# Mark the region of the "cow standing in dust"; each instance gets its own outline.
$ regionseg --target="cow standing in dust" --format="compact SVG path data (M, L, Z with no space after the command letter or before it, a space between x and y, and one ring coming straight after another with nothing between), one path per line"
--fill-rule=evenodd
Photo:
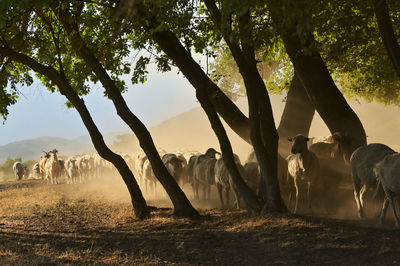
M354 194L358 212L358 216L361 218L366 217L363 210L364 204L364 195L368 188L375 188L377 185L377 179L375 174L373 170L376 164L380 162L388 155L396 153L391 148L383 144L377 143L373 143L366 146L363 146L356 149L351 156L350 160L352 177L354 190ZM380 187L376 188L380 190Z
M388 205L389 203L395 220L396 227L399 228L400 226L400 222L394 203L393 198L396 197L399 210L400 208L400 203L399 199L400 195L400 153L394 153L386 156L381 162L377 163L374 169L374 173L376 174L378 182L378 187L381 185L385 195L383 202L382 208L379 214L381 224L383 225Z
M232 188L235 199L233 205L236 209L240 209L240 195L239 191L233 182L233 181L228 169L225 164L222 157L216 161L214 170L215 172L215 184L217 188L219 197L220 199L221 207L229 206L229 201L230 196L229 195ZM246 180L244 167L241 164L239 157L234 153L234 160L237 168L242 178ZM225 192L225 205L223 198L223 192Z
M210 198L211 186L215 184L215 175L214 170L215 164L217 160L215 156L217 154L221 154L211 147L205 152L207 153L197 156L192 156L189 160L189 166L188 164L189 174L191 169L192 178L191 182L193 189L195 199L199 199L199 193L198 191L201 186L203 189L203 200L209 200Z
M17 181L23 180L22 179L24 175L25 169L26 167L20 162L15 162L13 165L13 169L14 175Z

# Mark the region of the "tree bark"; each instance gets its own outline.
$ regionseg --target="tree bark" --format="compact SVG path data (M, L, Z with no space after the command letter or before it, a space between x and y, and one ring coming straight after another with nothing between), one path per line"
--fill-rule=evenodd
M377 19L379 29L381 37L389 57L398 76L400 79L400 47L395 36L393 28L388 9L387 0L373 0L375 14Z
M286 158L290 153L291 144L288 140L289 137L293 137L298 134L308 136L311 125L315 111L313 104L309 99L307 94L302 84L295 73L293 77L287 94L285 107L281 117L280 123L278 128L279 140L279 153Z
M358 147L366 145L366 135L363 127L358 117L348 104L344 97L335 84L327 68L318 51L311 45L315 42L314 37L311 33L304 34L304 38L300 39L296 31L298 24L295 18L291 17L290 19L286 17L284 12L279 12L280 9L271 9L271 15L277 26L278 31L295 70L308 95L310 100L331 132L332 133L339 132L344 136L343 151L348 162L352 153ZM281 5L281 1L277 1L277 5Z
M256 196L247 185L240 176L235 163L232 148L229 139L223 126L216 113L215 106L219 106L219 111L224 110L224 101L234 105L219 89L208 77L200 67L193 59L188 52L174 35L169 31L154 31L152 35L154 40L167 55L170 58L176 63L182 72L196 90L196 96L207 115L213 129L219 141L224 162L228 169L233 181L242 195L247 209L249 213L256 213L261 210L259 202ZM239 109L236 113L241 121L247 125L240 125L237 132L242 132L241 136L250 139L248 128L249 130L247 118L242 120L244 116ZM238 124L237 120L233 120L234 122L236 128ZM236 105L232 110L237 109ZM231 112L228 116L232 116Z
M207 93L207 86L203 86L202 88L197 88L196 93L197 98L207 115L213 129L219 141L223 160L229 172L234 184L239 191L245 203L247 210L249 214L259 214L262 208L261 204L259 200L255 194L248 186L244 181L240 174L236 165L231 144L224 128L211 102Z
M121 156L112 152L105 143L103 137L94 122L82 99L77 94L71 86L67 79L59 73L53 68L40 64L33 59L25 55L17 53L7 48L0 48L0 54L29 67L34 71L50 79L53 83L57 85L62 95L63 95L74 105L86 127L89 133L96 150L100 156L113 164L117 168L127 187L131 197L131 200L136 218L143 219L150 217L150 211L147 206L144 198L133 174L124 160Z
M252 38L249 28L250 16L248 13L239 17L240 38L242 47L230 40L231 24L221 25L222 21L220 11L216 5L214 0L205 0L205 4L216 27L221 31L225 41L229 48L235 61L239 67L239 71L244 81L248 99L251 139L260 168L261 172L259 194L264 202L264 211L269 212L285 212L286 208L283 203L280 193L279 184L277 177L278 141L278 136L274 121L270 99L263 80L258 71L256 63L254 49L251 42Z
M68 34L69 39L73 48L78 55L84 60L97 76L113 102L118 114L123 120L128 125L138 138L141 147L146 154L155 175L165 189L173 204L174 208L174 215L178 216L191 217L199 214L193 207L188 199L166 168L162 161L154 144L151 136L149 132L142 122L132 113L115 84L101 64L86 45L79 33L77 24L73 25L69 23L68 14L62 10L58 10L54 12L64 26Z
M173 60L180 70L196 90L205 84L208 84L207 93L215 109L218 113L235 133L248 143L251 144L250 133L250 127L248 119L238 108L203 71L199 65L182 45L175 35L170 31L167 30L163 31L154 31L152 37L168 56L172 60Z

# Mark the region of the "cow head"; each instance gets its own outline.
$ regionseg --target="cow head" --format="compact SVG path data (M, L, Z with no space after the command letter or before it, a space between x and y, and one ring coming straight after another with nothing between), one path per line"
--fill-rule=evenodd
M217 151L213 148L208 148L205 154L205 155L212 158L215 158L216 153L217 154L221 155L221 153Z
M309 138L302 135L296 135L296 136L292 138L288 138L289 141L294 143L292 143L291 153L293 154L302 153L308 150L307 145L308 140L309 142Z

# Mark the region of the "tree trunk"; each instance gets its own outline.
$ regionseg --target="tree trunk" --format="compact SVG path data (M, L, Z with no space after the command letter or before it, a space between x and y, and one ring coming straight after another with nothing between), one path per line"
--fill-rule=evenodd
M205 84L208 84L207 93L215 109L219 114L235 133L248 143L251 144L250 133L250 127L248 119L237 107L204 72L190 54L181 44L175 35L170 31L153 31L152 37L168 56L172 60L173 60L180 70L196 90Z
M162 161L154 144L150 134L142 122L132 113L115 84L101 64L86 45L79 33L77 25L72 25L68 23L67 14L59 10L55 13L63 24L69 36L69 39L73 48L78 55L84 60L97 76L113 102L118 114L123 120L128 125L138 138L140 145L146 154L155 175L165 189L173 204L174 208L174 215L189 217L198 215L198 213L193 207L188 199L166 168Z
M61 93L74 105L86 127L89 133L96 150L100 156L113 164L117 168L127 187L130 194L135 215L140 219L144 219L150 217L150 212L147 206L140 189L133 174L124 160L121 156L112 152L105 143L103 137L92 119L89 112L86 107L83 100L81 99L70 85L67 79L61 75L54 69L40 64L31 58L25 55L17 53L5 48L0 48L0 54L8 57L31 68L34 71L48 78L57 85Z
M278 31L296 72L308 95L310 100L331 132L340 132L345 138L345 142L343 148L346 160L349 160L351 154L356 148L366 145L366 135L363 127L358 117L348 104L344 97L335 84L328 70L319 53L312 44L315 42L314 37L311 33L304 34L301 40L297 32L298 26L295 17L287 18L284 12L279 9L271 9L271 16L277 25ZM290 4L298 3L305 6L304 2L290 2ZM281 5L281 1L277 1L277 5Z
M207 76L197 63L193 59L185 48L181 44L171 32L165 31L153 31L153 38L164 52L176 63L182 72L189 81L196 89L196 96L207 115L213 129L219 141L224 162L228 169L233 181L242 195L244 202L249 213L258 213L261 209L259 202L255 194L247 185L240 176L235 163L232 148L229 139L223 126L214 108L214 105L220 106L219 110L224 110L223 105L223 101L234 105L219 89ZM240 132L246 132L242 136L250 139L248 131L248 123L247 118L241 121L246 121L247 127L240 126ZM222 101L216 99L214 92L218 94L223 94L218 96ZM239 109L240 114L239 118L243 116ZM233 124L237 125L236 120ZM186 58L186 60L181 59Z
M213 129L219 141L223 160L229 172L234 184L239 191L245 203L248 213L253 214L259 214L261 210L261 205L259 200L254 193L248 186L244 181L239 172L236 165L231 144L224 128L208 96L207 91L207 85L197 89L196 92L196 96L207 115Z
M381 37L389 57L398 76L400 79L400 47L395 36L390 17L386 0L373 0L374 5L374 9L377 19L379 29Z
M302 84L295 73L293 77L287 94L285 107L282 115L278 129L279 139L279 153L286 158L290 154L291 144L288 140L289 137L293 137L298 134L308 136L312 121L315 111L313 104L309 99L307 94Z
M275 125L273 115L270 99L263 80L258 71L256 63L254 49L251 42L252 38L249 28L250 24L250 13L239 16L239 23L240 37L242 48L237 44L231 41L231 24L221 25L222 21L220 11L216 5L214 0L205 0L205 4L216 27L221 31L225 41L229 48L235 61L239 67L239 71L244 81L248 99L251 139L260 168L261 172L259 194L264 201L264 211L271 212L285 212L286 208L283 203L280 193L279 184L277 177L278 139L279 139Z

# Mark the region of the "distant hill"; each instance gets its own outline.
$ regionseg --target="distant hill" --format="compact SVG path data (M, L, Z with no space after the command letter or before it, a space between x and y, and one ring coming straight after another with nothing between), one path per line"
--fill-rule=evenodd
M56 148L61 156L69 156L86 152L94 150L92 143L89 136L81 136L74 139L66 139L57 137L47 136L43 136L38 138L19 141L13 142L6 145L0 146L0 164L4 163L7 158L11 158L22 157L22 161L33 160L38 160L41 154L43 154L42 150L47 151L51 150ZM112 144L118 135L121 135L121 131L120 133L110 133L105 135L106 142Z

